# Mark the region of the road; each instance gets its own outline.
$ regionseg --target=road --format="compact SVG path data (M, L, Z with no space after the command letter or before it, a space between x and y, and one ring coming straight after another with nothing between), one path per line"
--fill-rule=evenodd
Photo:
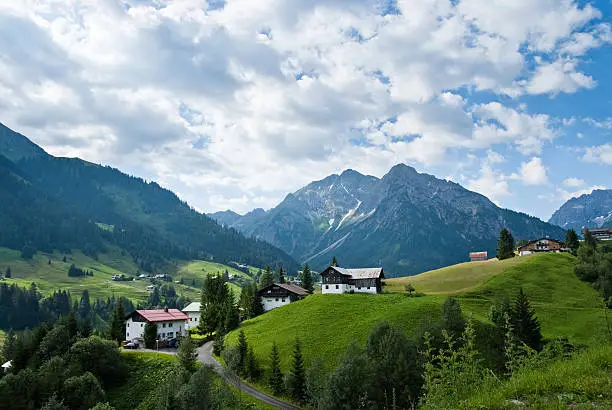
M233 378L228 377L222 364L217 361L212 354L213 342L208 342L198 349L198 361L210 367L221 377L228 383L260 401L277 408L285 410L300 410L300 408L284 401L278 399L261 391L250 385L243 382L239 382Z

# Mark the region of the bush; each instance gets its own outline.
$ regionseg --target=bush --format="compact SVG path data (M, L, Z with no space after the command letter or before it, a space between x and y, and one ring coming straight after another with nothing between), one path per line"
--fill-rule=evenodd
M65 381L62 391L66 403L70 409L77 410L85 410L89 409L105 399L105 394L97 378L91 373L87 372L84 375L70 378Z
M121 381L124 375L122 361L116 342L105 340L97 336L93 336L79 341L73 345L68 354L70 366L78 371L76 373L90 372L98 378L103 385L107 386Z

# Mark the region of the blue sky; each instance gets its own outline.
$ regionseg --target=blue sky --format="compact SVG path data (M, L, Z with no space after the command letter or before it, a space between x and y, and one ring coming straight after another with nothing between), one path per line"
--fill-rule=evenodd
M610 1L532 0L395 0L225 0L184 0L166 1L128 0L8 0L0 3L0 121L26 135L55 155L76 156L160 182L201 211L232 209L243 213L256 207L270 208L306 183L349 168L380 177L399 161L486 195L499 205L547 219L568 198L599 188L612 188L612 38Z

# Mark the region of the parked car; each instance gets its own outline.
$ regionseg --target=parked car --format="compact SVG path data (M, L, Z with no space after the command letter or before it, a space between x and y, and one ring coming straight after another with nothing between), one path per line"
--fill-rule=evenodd
M179 344L179 341L176 339L172 339L168 341L168 347L171 348L178 348Z
M124 345L124 349L137 349L139 348L139 344L135 342L130 342Z

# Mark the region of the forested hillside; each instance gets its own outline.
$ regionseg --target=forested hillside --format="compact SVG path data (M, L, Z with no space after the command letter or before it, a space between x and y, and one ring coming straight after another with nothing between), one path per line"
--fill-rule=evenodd
M254 266L281 265L290 270L298 269L296 262L284 252L263 241L247 238L234 229L224 228L205 215L197 212L171 192L152 182L126 175L115 169L92 164L79 159L58 158L48 155L41 150L30 156L22 147L37 147L24 137L5 128L5 134L13 133L0 147L0 200L3 205L0 245L24 251L26 257L39 249L44 251L79 249L90 255L105 251L105 244L115 244L129 253L142 269L149 271L173 259L202 259L223 262L236 261ZM15 161L8 160L5 154L10 154Z

